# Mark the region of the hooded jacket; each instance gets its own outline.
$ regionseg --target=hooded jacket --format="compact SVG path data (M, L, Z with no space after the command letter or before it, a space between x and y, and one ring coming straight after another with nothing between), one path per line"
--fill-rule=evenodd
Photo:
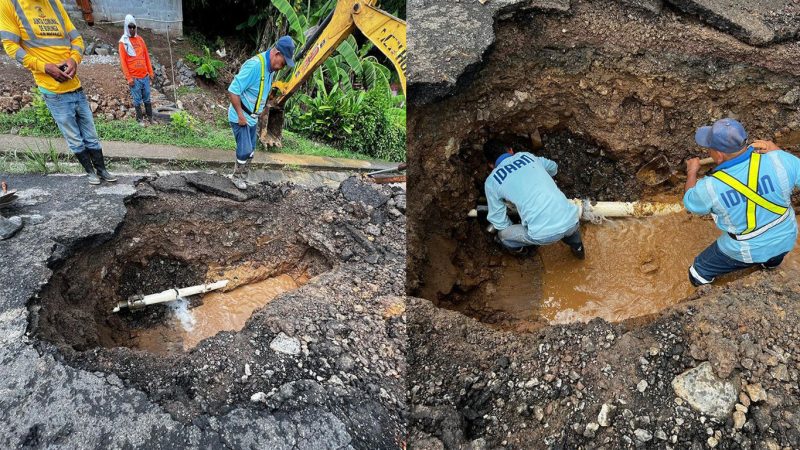
M121 67L124 75L129 83L135 79L140 79L148 76L153 77L154 73L146 44L138 32L135 36L131 37L128 31L128 24L132 23L135 24L135 20L132 15L127 15L125 20L124 29L124 33L119 41L119 51Z

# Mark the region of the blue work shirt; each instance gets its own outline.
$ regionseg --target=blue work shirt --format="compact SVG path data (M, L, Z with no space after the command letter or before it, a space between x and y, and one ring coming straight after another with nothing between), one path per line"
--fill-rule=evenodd
M253 113L260 114L266 104L274 76L274 72L271 71L269 52L267 51L263 53L266 60L264 85L261 103L254 109L254 105L257 99L260 85L261 75L261 63L258 55L249 59L241 66L240 70L231 83L228 89L229 92L240 96L242 104ZM228 120L233 123L238 123L238 114L231 103L228 110ZM243 110L249 126L255 126L257 122L257 117L253 117Z
M485 191L489 209L488 220L498 230L502 230L512 225L507 215L506 200L514 204L518 210L522 223L532 240L544 240L563 234L579 222L579 208L573 203L569 201L556 185L552 177L557 173L557 164L553 161L524 151L510 156L499 158L494 169L485 182Z
M683 199L684 205L689 212L700 215L711 214L718 228L725 232L717 240L718 246L723 253L736 260L747 263L759 263L793 249L797 235L797 225L791 202L791 195L794 188L800 186L800 159L782 150L777 150L762 155L759 170L757 191L761 196L774 203L789 208L789 217L763 233L750 239L739 241L729 236L727 233L740 234L747 229L746 209L747 201L744 196L716 178L707 176L699 180L695 186L686 192ZM722 163L713 170L723 171L746 185L748 175L750 156L754 149L750 146L747 151L735 158ZM760 206L756 206L756 230L781 216Z

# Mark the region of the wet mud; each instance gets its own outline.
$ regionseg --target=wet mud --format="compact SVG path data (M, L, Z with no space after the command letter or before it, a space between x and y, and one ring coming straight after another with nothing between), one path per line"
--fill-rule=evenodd
M299 241L297 236L277 234L277 230L285 229L292 217L278 218L271 214L269 204L254 202L241 209L221 200L211 199L198 209L190 197L167 195L159 198L133 200L126 218L115 238L97 247L80 252L57 270L33 307L36 312L35 334L42 339L82 352L95 347L128 347L161 353L194 347L200 340L223 330L238 330L257 307L266 303L280 292L262 292L253 284L287 274L317 276L332 266L317 250ZM136 295L148 295L171 289L218 281L229 278L233 289L229 294L210 293L192 300L203 304L197 313L206 315L202 332L183 334L173 306L168 304L154 305L138 310L124 309L118 313L111 312L117 303ZM222 304L227 300L237 302L228 309ZM242 286L242 280L252 284Z
M509 314L491 307L502 303L494 291L507 269L518 265L495 245L481 223L466 219L465 213L481 202L483 182L490 171L482 154L483 145L489 138L502 138L516 148L549 158L560 164L556 182L568 197L604 201L626 201L681 197L685 158L704 155L692 140L695 127L730 114L744 122L753 138L773 139L786 150L800 151L800 142L793 138L800 119L796 106L779 101L796 86L798 48L791 44L776 44L767 49L754 49L696 23L683 21L677 13L667 10L657 17L631 13L617 2L576 2L567 15L509 12L495 22L495 40L479 65L471 70L451 96L426 104L413 105L409 122L410 188L414 197L409 228L409 292L488 323L509 325ZM650 233L644 229L613 238L589 231L589 237L626 246L633 255L602 251L603 256L622 265L633 264L635 272L647 280L656 270L647 266L647 258L667 259L656 243L649 245ZM592 289L586 304L613 294L620 270L603 268L589 260L588 267L604 269L589 284L568 273L565 290ZM564 268L573 267L563 244L540 252L552 261L530 272L531 293L542 291L543 279L556 277L553 267L561 262L550 253L565 254ZM672 304L660 292L689 294L687 287L673 288L683 277L676 268L675 280L644 291L652 299L620 300L620 304ZM656 186L637 176L638 170L657 157L665 159L670 176ZM542 321L554 319L551 308L570 303L557 298L551 287L550 295L541 294ZM689 255L713 240L713 225L709 224L707 233L674 266L684 266ZM631 314L595 311L602 317L632 317L644 312L633 307ZM645 244L631 248L635 239L645 239ZM603 279L612 284L599 290Z
M27 305L29 341L42 358L108 378L114 389L125 389L179 423L216 433L217 423L230 414L286 419L292 425L286 439L309 432L303 423L330 419L327 429L357 448L390 448L404 436L404 330L405 192L402 186L380 186L352 177L335 190L325 187L312 190L293 185L258 184L250 186L245 197L239 194L226 178L205 174L185 174L142 179L125 199L125 215L111 232L58 241L46 266L52 273ZM134 311L111 312L115 304L131 295L146 294L223 279L231 281L224 290ZM239 430L230 435L245 436L250 430Z
M213 292L202 295L196 300L200 304L195 306L188 299L181 299L166 305L169 309L163 322L134 333L130 347L156 353L167 353L177 351L187 351L195 347L204 339L211 337L221 331L240 331L255 310L266 305L277 296L296 289L309 280L306 274L296 277L286 274L275 277L245 285L228 292Z

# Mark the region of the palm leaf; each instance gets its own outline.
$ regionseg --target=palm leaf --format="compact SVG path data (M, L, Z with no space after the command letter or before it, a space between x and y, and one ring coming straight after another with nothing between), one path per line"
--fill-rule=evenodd
M338 83L340 80L340 73L338 65L337 66L336 61L329 57L324 63L325 68L330 78L333 83Z
M301 23L299 18L291 4L286 0L271 0L271 2L286 18L290 28L294 33L301 45L305 43L304 28Z
M357 46L354 37L350 36L337 47L337 53L342 56L351 70L355 73L357 77L361 77L363 70L362 64L357 52Z
M308 22L311 23L317 24L332 11L336 3L336 0L328 0L319 8L308 18Z

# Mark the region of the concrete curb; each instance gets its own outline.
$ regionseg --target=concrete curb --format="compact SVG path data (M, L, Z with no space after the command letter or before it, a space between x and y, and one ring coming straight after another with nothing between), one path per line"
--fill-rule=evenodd
M182 161L201 161L212 167L232 167L235 156L233 151L213 149L190 148L156 144L110 141L102 141L105 156L115 159L142 159L152 163L166 163ZM261 151L256 153L253 163L257 166L279 169L290 166L313 170L344 171L373 171L395 167L395 163L304 155L297 155L277 153L269 153ZM65 141L61 138L47 138L0 134L0 154L31 150L37 153L47 153L51 145L60 154L70 154Z

